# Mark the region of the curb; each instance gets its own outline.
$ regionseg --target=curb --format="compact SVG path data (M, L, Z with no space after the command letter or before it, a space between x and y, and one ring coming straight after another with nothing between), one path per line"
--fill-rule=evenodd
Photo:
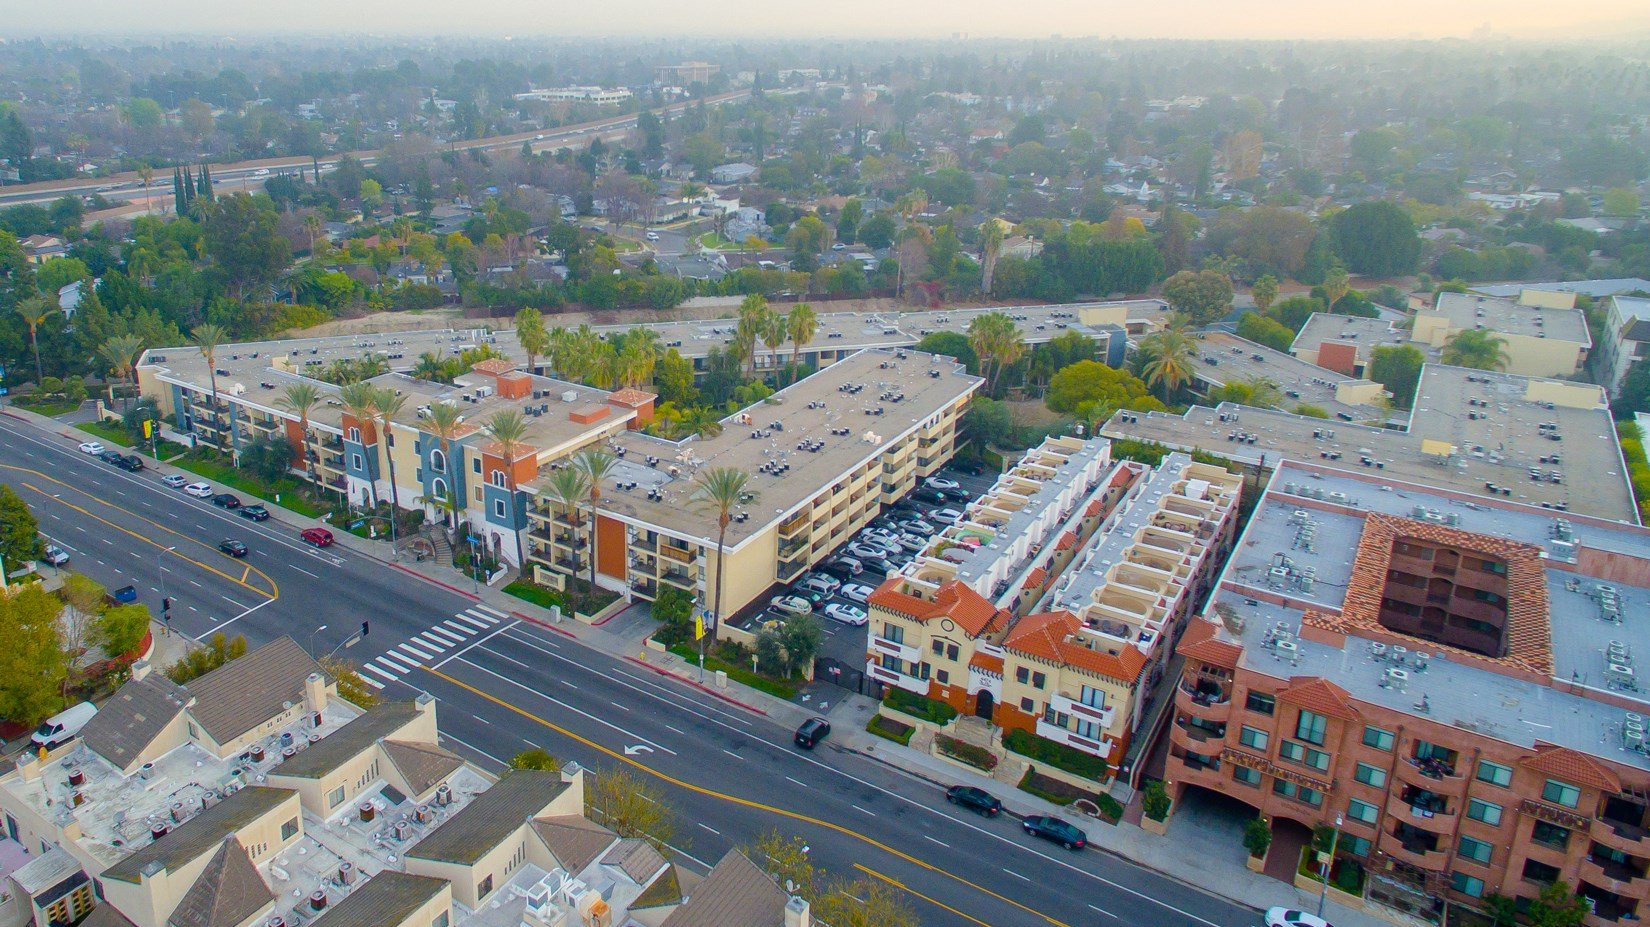
M626 655L623 659L633 664L649 669L657 674L667 676L679 682L743 709L765 717L770 717L769 712L759 707L740 701L717 690L681 676L665 669Z
M398 571L436 586L450 592L475 601L482 601L478 595L458 588L454 586L392 561L385 561L377 557L371 552L360 551L362 554L380 562Z

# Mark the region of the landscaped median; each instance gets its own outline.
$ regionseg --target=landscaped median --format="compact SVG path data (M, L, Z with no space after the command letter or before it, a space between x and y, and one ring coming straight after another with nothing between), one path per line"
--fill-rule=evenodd
M705 654L703 668L709 672L723 671L731 680L786 700L794 699L798 690L797 685L754 672L747 666L740 666L712 654ZM698 652L692 645L683 643L670 647L668 651L680 657L691 665L698 666L700 658ZM722 641L721 647L731 646Z

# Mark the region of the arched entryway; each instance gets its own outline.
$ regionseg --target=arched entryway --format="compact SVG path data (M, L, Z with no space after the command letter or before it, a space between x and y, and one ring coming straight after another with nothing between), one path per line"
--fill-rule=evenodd
M982 689L976 694L975 716L988 720L992 720L994 716L995 698L989 690Z

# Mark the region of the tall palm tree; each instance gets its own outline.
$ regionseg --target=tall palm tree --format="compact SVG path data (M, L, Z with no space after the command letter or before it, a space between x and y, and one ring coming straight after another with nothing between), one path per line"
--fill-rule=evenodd
M549 497L557 506L573 522L572 543L568 545L573 555L573 576L576 580L579 567L577 541L579 520L579 505L588 495L588 478L579 467L569 466L553 470L545 482Z
M393 418L401 412L407 401L407 396L389 387L374 387L372 394L373 410L380 426L378 438L384 455L388 462L389 479L392 497L391 524L393 544L395 520L399 511L399 498L392 438Z
M100 346L98 352L115 378L122 380L135 377L135 360L144 348L142 336L134 334L112 336ZM109 389L111 405L113 401L113 384ZM125 406L129 408L130 402L129 396Z
M1466 329L1456 333L1447 341L1440 358L1443 364L1486 370L1503 370L1511 359L1505 348L1506 340L1485 329Z
M786 316L774 311L769 311L763 319L763 325L760 335L760 339L770 352L770 361L775 371L775 381L778 382L778 349L788 340L788 322Z
M799 363L800 351L813 340L817 332L818 322L816 313L808 303L797 304L786 317L787 335L793 346L791 364L794 371L800 370Z
M1180 330L1171 328L1148 335L1141 340L1140 349L1148 358L1142 370L1143 378L1148 385L1154 388L1161 387L1164 401L1168 402L1171 396L1193 377L1192 365L1195 352L1192 339Z
M741 355L747 362L747 377L754 376L755 360L755 345L767 326L767 316L772 312L765 297L758 294L752 294L745 297L740 306L733 345L741 349Z
M37 372L36 385L38 388L43 381L43 369L38 341L38 327L52 315L60 311L60 307L57 302L42 295L35 295L22 300L15 305L15 310L28 328L36 362Z
M976 317L970 322L967 332L968 341L979 359L981 375L985 377L984 391L991 394L1003 369L1017 362L1026 353L1023 337L1011 317L1001 312L988 312Z
M515 460L522 449L528 447L524 440L529 427L527 419L518 408L505 408L497 411L482 426L484 432L491 440L499 445L504 464L506 487L510 497L510 503L513 513L516 489L514 470ZM523 548L519 531L514 531L518 567L524 563Z
M309 252L311 256L315 256L317 243L321 239L324 228L324 224L319 214L312 212L303 218L303 225L309 241Z
M545 327L543 317L539 310L529 307L523 307L515 317L517 340L526 357L528 373L534 372L536 359L548 353L551 347L551 335Z
M376 415L376 388L368 383L358 381L344 385L337 391L336 396L344 413L356 421L362 428L371 427ZM370 507L375 506L378 500L376 493L376 479L368 479L370 497L366 504ZM362 444L365 449L364 434Z
M152 211L149 193L154 174L154 169L150 166L144 163L138 170L144 191L145 213Z
M731 523L733 510L746 496L750 475L744 471L729 467L715 467L701 471L694 480L694 488L689 498L690 503L706 511L715 512L718 528L716 577L713 610L713 624L709 638L714 642L722 620L722 594L724 583L725 538L727 526Z
M992 292L995 272L1006 237L1002 221L992 217L982 227L981 250L982 262L982 292L989 296Z
M321 390L314 384L307 382L288 384L277 401L280 406L294 413L298 418L300 437L299 453L306 473L312 472L309 463L309 415L322 396Z
M647 342L626 338L618 356L619 382L623 386L636 388L651 381L658 357L656 349Z
M215 359L217 348L227 341L227 334L221 326L211 323L205 323L194 328L190 335L190 343L201 351L209 369L210 397L214 413L218 412L218 391L216 385L216 369Z
M445 466L444 476L447 489L447 499L443 504L450 514L450 526L456 528L458 516L461 507L454 472L452 446L463 430L461 409L455 404L447 401L438 401L430 404L426 420L429 429L439 440Z
M596 587L599 523L598 515L603 481L618 463L615 456L597 448L593 448L580 452L572 461L573 467L584 474L588 483L587 496L591 517L590 589L593 594Z

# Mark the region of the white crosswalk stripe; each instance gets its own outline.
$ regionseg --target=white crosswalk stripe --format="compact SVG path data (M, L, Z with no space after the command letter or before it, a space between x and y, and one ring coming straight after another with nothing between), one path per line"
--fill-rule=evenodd
M471 617L467 614L460 614L455 617L467 624L481 630L487 630L491 625L478 619Z
M453 620L443 620L443 625L456 630L461 635L460 639L465 638L474 633L474 629L461 624Z
M432 627L422 636L429 637L433 635L436 638L450 644L461 643L465 638L444 629L436 627Z
M364 683L376 689L384 689L383 685L370 677L362 674L357 674L359 679Z
M411 667L392 660L388 654L377 658L377 662L395 671L397 677L402 673L410 671Z
M426 647L433 650L437 653L443 652L451 646L451 643L443 640L428 632L419 635L415 640L420 647Z
M484 614L489 614L501 620L507 619L511 616L505 613L487 605L479 603L471 607Z
M402 643L397 646L402 650L412 654L420 658L419 662L433 658L434 654L428 653L408 643Z
M398 679L398 676L387 672L372 664L365 664L362 668L384 679L391 681Z
M466 614L480 619L486 622L489 626L498 624L501 619L497 618L485 612L472 608L465 610Z

